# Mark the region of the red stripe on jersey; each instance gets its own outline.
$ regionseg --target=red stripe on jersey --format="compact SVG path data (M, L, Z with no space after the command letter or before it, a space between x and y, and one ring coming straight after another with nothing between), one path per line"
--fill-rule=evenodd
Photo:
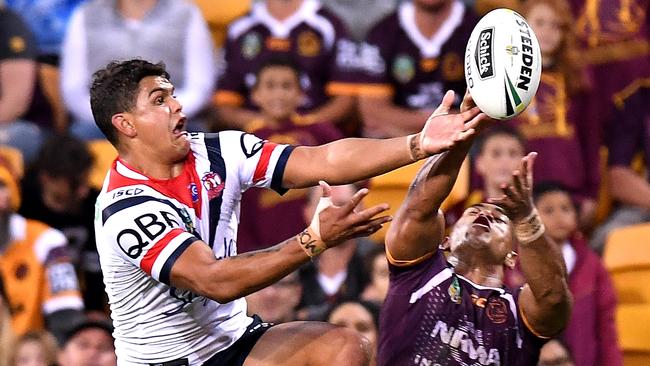
M161 251L167 246L170 241L184 232L182 229L176 228L169 232L149 249L141 261L140 266L147 274L151 275L151 270L153 266Z
M256 183L264 179L269 163L272 152L278 144L266 142L263 147L260 159L256 167L253 177L253 182Z

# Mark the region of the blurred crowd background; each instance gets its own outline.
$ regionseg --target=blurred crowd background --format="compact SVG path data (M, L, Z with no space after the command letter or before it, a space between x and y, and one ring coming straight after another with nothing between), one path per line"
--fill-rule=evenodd
M543 56L543 70L538 94L525 112L513 120L496 124L480 138L464 165L454 190L443 206L450 227L466 207L501 194L499 189L528 150L540 152L535 167L535 200L550 237L562 248L574 301L573 314L565 333L545 346L539 365L650 365L650 181L650 89L649 0L260 0L0 0L0 281L0 365L115 365L110 317L94 237L94 201L117 154L95 125L89 103L89 85L94 71L115 59L140 58L166 64L192 130L210 132L237 128L277 143L316 145L351 136L386 138L418 132L447 89L455 90L457 106L465 91L463 63L466 41L480 16L497 7L511 7L526 17L539 39ZM374 343L377 338L377 318L388 287L389 275L381 231L370 238L356 239L329 250L285 279L248 297L249 310L274 323L299 319L322 320L356 329ZM319 190L293 190L281 197L272 191L250 190L242 198L238 253L270 247L305 228L320 194ZM360 186L371 187L367 203L388 202L397 209L419 165L413 165L359 184L334 188L334 202L346 201ZM523 278L517 270L508 273L508 286L521 286Z

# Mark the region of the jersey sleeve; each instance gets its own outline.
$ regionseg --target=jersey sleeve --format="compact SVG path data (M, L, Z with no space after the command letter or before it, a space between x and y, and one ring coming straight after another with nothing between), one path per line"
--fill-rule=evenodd
M84 307L75 270L70 257L65 236L60 231L50 228L44 231L37 239L34 245L36 255L38 259L43 265L45 273L44 279L45 283L43 287L43 313L46 315L62 310L71 309L80 310Z
M188 229L178 209L166 200L148 196L135 196L115 202L102 210L101 218L104 234L116 253L129 262L137 266L156 280L169 285L171 269L175 262L192 243L198 240Z
M239 181L242 191L251 187L270 188L281 194L287 192L282 186L282 182L285 168L294 146L274 143L259 138L253 135L239 131L227 131L219 133L222 154L227 164L232 163Z

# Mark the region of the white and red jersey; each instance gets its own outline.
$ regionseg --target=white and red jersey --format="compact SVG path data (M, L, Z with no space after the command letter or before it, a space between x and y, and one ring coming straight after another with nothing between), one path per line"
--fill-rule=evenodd
M222 304L191 292L176 289L170 285L170 272L176 260L191 243L199 239L210 245L218 259L237 255L236 238L241 195L249 187L268 187L282 193L282 176L293 147L264 141L252 135L237 131L227 131L216 134L191 133L190 138L191 150L185 162L184 170L179 176L169 180L159 180L148 177L130 167L118 158L106 177L102 191L98 198L95 221L98 250L115 328L116 350L119 365L141 365L187 358L190 364L201 364L218 352L228 347L238 339L252 320L246 314L246 303L243 298Z

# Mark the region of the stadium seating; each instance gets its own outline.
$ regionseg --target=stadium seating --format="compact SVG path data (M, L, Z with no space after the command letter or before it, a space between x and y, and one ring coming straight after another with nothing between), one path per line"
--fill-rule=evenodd
M424 161L418 162L371 179L369 186L369 194L364 200L366 207L381 203L387 203L391 206L387 214L394 215L406 196L408 189L410 185ZM470 166L469 160L466 159L462 166L457 180L450 194L440 207L443 211L466 198L469 192ZM388 227L386 224L381 230L371 236L372 240L382 244Z
M90 175L90 183L93 188L101 189L105 177L113 162L117 156L117 152L113 146L106 140L100 139L102 140L93 140L88 142L89 149L94 158L94 163Z
M619 304L645 304L650 305L650 263L650 251L647 246L650 242L650 224L640 224L619 229L612 231L608 238L604 253L604 263L610 273L617 292Z
M629 366L645 366L650 365L650 329L650 304L632 305L620 305L617 309L617 323L620 345L623 351L624 365Z

